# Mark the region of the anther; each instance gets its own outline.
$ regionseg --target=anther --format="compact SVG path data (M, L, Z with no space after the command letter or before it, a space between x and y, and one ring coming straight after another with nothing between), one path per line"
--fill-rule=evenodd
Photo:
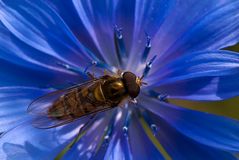
M116 52L120 65L124 64L123 63L123 60L126 56L126 50L123 38L122 32L122 28L118 28L117 24L116 26L115 24L114 31L114 40Z
M147 58L151 48L151 38L146 32L146 43L145 48L142 55L141 60L141 62L145 62Z

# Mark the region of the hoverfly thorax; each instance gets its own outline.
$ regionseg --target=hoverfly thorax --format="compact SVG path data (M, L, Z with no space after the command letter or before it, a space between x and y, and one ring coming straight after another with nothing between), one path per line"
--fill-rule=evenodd
M125 97L126 93L126 91L123 83L121 79L119 78L109 78L109 80L106 80L104 84L102 86L102 90L104 94L104 97L109 100L117 103L118 100L119 102L121 98Z
M141 81L136 75L131 72L124 72L119 76L103 76L105 80L103 84L102 85L102 92L106 100L111 103L111 106L116 106L118 105L126 99L127 99L127 97L133 100L139 95L140 91Z

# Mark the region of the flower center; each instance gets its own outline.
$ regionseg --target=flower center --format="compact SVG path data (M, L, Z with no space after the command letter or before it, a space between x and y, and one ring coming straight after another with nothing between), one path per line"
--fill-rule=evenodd
M114 38L115 48L117 56L119 62L122 67L125 65L126 65L127 56L127 52L125 47L124 42L122 31L122 28L118 28L117 25L115 25L114 30ZM147 33L146 35L146 43L145 48L142 54L141 55L141 60L140 58L141 63L145 63L145 67L141 76L141 80L142 79L147 76L152 66L153 60L154 62L157 56L156 55L151 58L149 62L146 63L146 61L148 57L151 47L151 38Z
M95 70L91 72L97 71L95 69L97 68L101 70L103 69L108 71L112 73L116 73L119 71L124 70L124 66L126 65L128 56L124 41L124 38L122 32L122 28L120 28L116 25L115 24L114 31L114 42L116 55L121 69L117 69L115 66L111 66L103 62L102 62L95 57L91 57L94 59L87 65L86 65L84 69L78 68L65 63L57 62L57 66L58 65L72 72L82 75L86 77L88 76L87 73L91 70ZM140 61L145 67L140 69L142 73L139 78L138 76L137 82L139 86L146 84L147 83L142 82L142 79L146 77L152 67L152 64L155 60L157 56L158 55L154 55L148 62L145 61L149 58L148 57L151 47L151 38L147 33L146 35L146 42L145 47L141 55ZM95 67L94 68L94 69L91 68Z

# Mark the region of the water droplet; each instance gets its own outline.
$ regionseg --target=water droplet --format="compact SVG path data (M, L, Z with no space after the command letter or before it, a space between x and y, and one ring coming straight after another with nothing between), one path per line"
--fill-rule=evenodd
M151 124L151 126L150 126L153 132L154 136L157 134L158 128L155 124Z

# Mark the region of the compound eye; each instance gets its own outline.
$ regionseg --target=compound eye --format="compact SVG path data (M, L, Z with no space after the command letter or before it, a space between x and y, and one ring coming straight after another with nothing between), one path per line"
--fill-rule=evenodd
M128 89L129 96L133 99L137 97L139 95L140 91L140 87L137 85L133 86L129 86Z
M123 77L123 81L126 89L128 93L131 98L136 98L140 92L140 87L136 82L136 77L137 79L136 75L131 72L124 72Z

